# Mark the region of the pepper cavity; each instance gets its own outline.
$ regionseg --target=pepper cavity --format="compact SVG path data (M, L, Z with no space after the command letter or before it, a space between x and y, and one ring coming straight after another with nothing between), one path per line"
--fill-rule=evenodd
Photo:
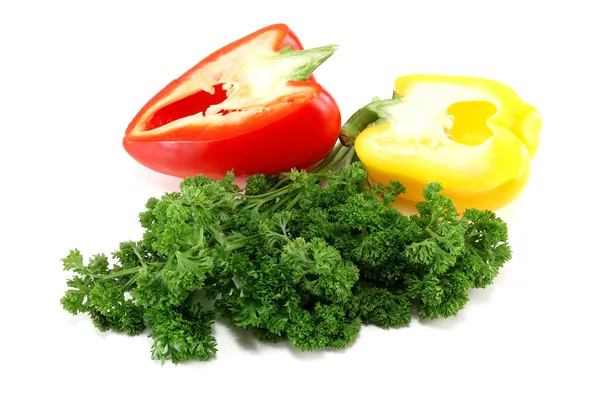
M185 118L193 115L200 114L204 115L209 107L223 103L227 98L227 91L224 84L218 84L203 89L191 95L171 103L153 113L145 122L143 131L153 130L168 124L176 120Z

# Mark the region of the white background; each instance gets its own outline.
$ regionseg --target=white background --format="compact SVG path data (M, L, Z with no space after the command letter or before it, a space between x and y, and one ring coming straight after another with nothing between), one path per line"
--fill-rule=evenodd
M0 3L0 218L1 236L0 339L2 343L0 397L17 397L51 393L61 397L180 396L332 396L436 396L487 397L524 396L598 397L598 347L599 283L598 150L600 127L600 64L597 59L599 31L594 1L399 1L329 2L321 0L220 2L23 1L12 0ZM316 77L337 99L344 119L376 95L390 96L396 76L416 72L470 75L493 78L508 84L543 113L544 128L531 182L518 202L499 212L509 224L514 257L490 289L474 292L466 309L455 319L432 322L414 321L409 328L387 331L365 326L356 344L346 351L301 354L282 344L268 347L218 324L215 328L220 352L211 362L163 366L149 358L150 339L98 333L86 317L73 317L59 307L66 280L60 260L71 248L79 248L86 257L97 252L111 253L119 241L140 237L137 215L148 197L177 188L178 180L149 172L126 155L120 143L129 120L152 95L212 51L263 26L280 22L290 25L307 48L337 42L341 49L316 71Z

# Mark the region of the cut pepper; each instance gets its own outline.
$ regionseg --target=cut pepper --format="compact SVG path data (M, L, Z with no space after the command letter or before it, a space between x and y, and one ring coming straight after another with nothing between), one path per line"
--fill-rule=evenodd
M295 34L285 25L275 23L225 46L202 60L159 92L143 106L128 126L123 141L124 148L133 158L146 167L164 174L181 177L202 174L219 179L231 170L241 177L257 173L274 174L296 168L309 168L323 158L336 143L341 124L341 115L336 101L312 76L313 71L336 51L335 45L305 50Z
M452 198L458 209L474 208L496 210L512 203L521 193L529 180L531 160L537 152L541 123L540 114L533 106L521 100L514 91L502 83L487 79L471 77L416 74L399 77L395 82L395 98L387 100L376 100L355 113L343 127L340 137L345 146L354 145L358 157L366 166L371 181L382 184L396 179L406 186L406 194L401 196L403 201L417 202L422 200L422 191L427 183L437 181L444 187L444 194Z

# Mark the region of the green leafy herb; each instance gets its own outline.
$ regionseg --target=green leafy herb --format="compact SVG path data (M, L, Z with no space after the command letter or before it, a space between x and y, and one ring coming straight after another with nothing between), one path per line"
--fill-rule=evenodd
M417 214L406 216L393 207L393 202L406 191L400 182L395 181L386 186L368 183L366 168L356 157L353 147L338 145L313 171L295 170L275 176L253 175L246 180L245 192L235 185L233 172L219 181L201 175L184 179L179 190L148 200L138 219L145 230L139 240L122 242L112 256L112 262L105 254L96 254L85 261L79 250L71 250L63 260L63 269L71 274L61 304L71 315L87 314L99 330L137 335L146 331L152 340L151 357L162 362L205 361L215 357L217 344L212 328L216 319L250 331L263 341L285 341L300 350L343 349L356 340L363 323L389 328L409 325L415 311L422 318L433 319L454 316L468 304L470 289L483 288L492 284L500 269L511 257L506 224L492 212L470 209L460 216L450 199L444 196L442 186L434 181L423 190L424 201L417 205Z

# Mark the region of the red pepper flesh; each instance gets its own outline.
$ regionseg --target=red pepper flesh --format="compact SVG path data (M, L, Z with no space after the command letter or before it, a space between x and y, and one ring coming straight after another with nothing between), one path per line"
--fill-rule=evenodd
M148 101L129 124L122 143L128 154L141 164L160 173L180 177L202 174L219 179L232 169L238 177L257 173L274 174L296 168L309 169L329 153L337 141L341 124L341 115L337 104L332 95L319 84L313 76L299 80L287 78L295 68L302 68L302 62L290 58L282 61L280 55L282 49L303 50L303 46L296 35L285 24L275 24L264 28L229 44L208 56L164 88Z

